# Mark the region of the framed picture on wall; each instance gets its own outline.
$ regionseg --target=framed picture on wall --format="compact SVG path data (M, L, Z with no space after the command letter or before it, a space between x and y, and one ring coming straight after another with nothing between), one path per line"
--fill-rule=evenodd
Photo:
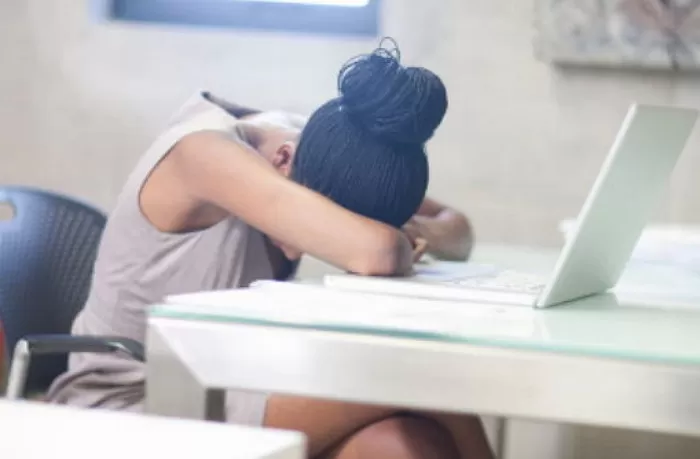
M700 69L700 0L536 0L535 19L535 51L538 58L554 64L652 68L675 70L687 69L694 70Z

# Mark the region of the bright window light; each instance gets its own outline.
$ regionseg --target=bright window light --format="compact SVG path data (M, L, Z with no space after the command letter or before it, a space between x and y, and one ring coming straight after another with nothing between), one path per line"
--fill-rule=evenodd
M155 23L182 26L198 26L219 27L289 32L352 35L378 37L380 29L380 5L383 0L91 0L107 6L106 10L112 19L143 23Z
M258 2L275 3L289 3L313 5L325 5L329 6L352 7L364 7L369 4L369 0L236 0L239 1Z

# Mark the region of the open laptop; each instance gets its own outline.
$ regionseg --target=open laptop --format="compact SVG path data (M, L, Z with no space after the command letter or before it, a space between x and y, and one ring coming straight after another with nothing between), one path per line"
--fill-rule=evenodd
M491 273L450 277L419 274L406 278L374 278L343 274L327 275L324 280L325 286L348 290L439 299L506 303L544 308L607 291L616 285L644 228L669 181L673 169L692 131L698 115L698 110L636 104L630 108L608 156L580 213L572 235L568 239L548 280L531 277L523 273L495 270Z

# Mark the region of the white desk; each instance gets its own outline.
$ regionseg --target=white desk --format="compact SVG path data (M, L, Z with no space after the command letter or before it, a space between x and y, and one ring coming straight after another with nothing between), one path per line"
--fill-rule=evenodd
M113 459L146 458L190 459L203 456L208 459L305 459L305 438L297 433L249 428L210 422L171 419L108 411L88 410L25 402L0 401L0 458L44 459L54 457L77 459Z
M696 276L647 266L629 271L622 285L646 289L643 298L617 301L612 296L602 296L546 311L453 303L418 304L405 299L406 313L397 315L388 298L351 308L340 321L336 314L324 314L323 304L297 304L290 293L239 291L228 297L226 308L218 308L214 296L208 306L201 296L194 304L156 306L149 321L147 388L147 410L161 414L221 420L223 389L231 388L407 407L643 430L700 437L700 308L693 307L691 299L700 304L700 288L691 285ZM552 260L551 254L497 249L482 255L514 269L529 266L542 272ZM308 310L306 316L293 321L265 308L266 302ZM661 297L663 284L677 289L677 295ZM365 320L374 313L371 327Z

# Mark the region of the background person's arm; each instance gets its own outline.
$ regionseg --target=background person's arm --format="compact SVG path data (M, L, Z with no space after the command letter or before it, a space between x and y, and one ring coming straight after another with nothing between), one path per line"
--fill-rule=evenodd
M474 241L473 229L467 217L462 213L430 198L426 198L415 216L405 225L404 230L413 238L423 238L427 243L427 252L439 258L447 260L463 261L468 259L472 249Z
M204 204L212 204L233 215L237 216L273 239L328 262L342 269L365 275L403 275L411 272L413 251L411 243L403 233L391 227L353 213L318 194L283 177L255 152L214 132L198 132L185 137L172 149L170 160L183 187L193 199Z

